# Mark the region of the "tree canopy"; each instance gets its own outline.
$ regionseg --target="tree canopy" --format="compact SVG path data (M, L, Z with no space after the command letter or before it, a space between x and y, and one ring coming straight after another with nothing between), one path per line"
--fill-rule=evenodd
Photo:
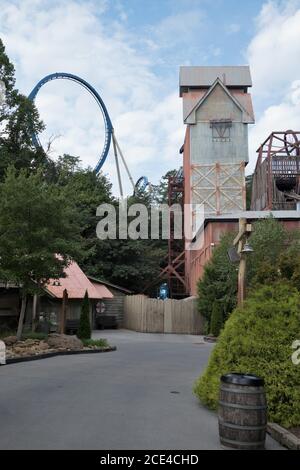
M249 289L282 279L290 282L298 288L300 284L300 261L299 240L300 234L299 230L291 231L286 230L282 224L272 216L253 223L253 231L249 241L254 251L247 259L247 288ZM214 250L211 260L205 265L203 277L198 282L198 308L207 321L207 332L209 328L215 300L222 303L223 309L223 323L227 318L236 305L237 291L237 281L238 265L230 263L227 253L228 249L232 244L235 233L228 233L222 237L219 244Z
M42 166L47 167L49 163L47 156L42 149L36 149L32 142L32 133L38 134L44 129L44 125L40 119L38 112L33 102L19 92L15 87L15 72L14 67L5 52L5 48L0 38L0 80L4 85L5 89L4 98L0 106L0 180L4 178L5 171L9 165L13 164L17 170L25 168L33 171Z

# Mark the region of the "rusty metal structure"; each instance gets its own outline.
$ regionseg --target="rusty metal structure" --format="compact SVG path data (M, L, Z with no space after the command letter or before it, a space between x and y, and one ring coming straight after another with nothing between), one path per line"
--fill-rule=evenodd
M173 210L168 211L169 222L168 253L164 260L162 261L161 270L157 279L155 279L144 288L143 292L151 293L151 289L155 285L165 281L168 283L169 297L175 299L181 299L189 296L188 290L185 278L185 250L184 227L184 184L183 169L182 168L174 175L168 177L168 205L170 209L175 204L180 207L180 213L182 218L181 229L181 238L175 238L175 215Z
M253 177L251 204L251 210L300 210L300 131L286 130L288 131L272 132L266 140L261 145L257 151L258 157L256 166Z
M168 255L167 266L162 270L161 275L162 277L166 277L168 284L171 299L172 298L181 298L187 296L187 288L185 280L185 252L184 248L185 244L183 232L184 220L182 220L182 239L175 239L174 234L175 230L174 223L174 212L170 210L170 235L168 241ZM174 176L169 177L168 186L168 204L170 208L174 204L180 204L181 208L182 218L184 213L183 209L184 201L184 184L183 171L181 168L178 173Z

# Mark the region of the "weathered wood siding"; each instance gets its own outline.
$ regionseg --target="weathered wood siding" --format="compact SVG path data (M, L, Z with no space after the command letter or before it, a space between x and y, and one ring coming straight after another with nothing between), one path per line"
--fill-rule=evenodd
M111 287L109 287L109 289L112 293L114 297L111 299L103 299L103 301L105 305L105 311L104 315L113 315L117 317L119 327L123 325L124 309L124 300L126 295L118 290Z
M169 300L150 299L143 295L125 296L124 307L124 327L135 331L153 333L167 333L190 334L203 334L204 330L204 324L203 319L197 310L196 299L192 298L181 300L167 299Z

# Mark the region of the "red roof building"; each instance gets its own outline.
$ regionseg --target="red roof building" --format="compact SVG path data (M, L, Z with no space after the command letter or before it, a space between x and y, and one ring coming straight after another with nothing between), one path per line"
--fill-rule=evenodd
M83 299L87 290L89 299L112 299L114 296L105 285L98 283L92 283L84 273L76 262L74 260L64 271L66 276L56 280L50 280L45 290L53 297L60 299L62 299L64 290L66 289L68 294L68 299Z

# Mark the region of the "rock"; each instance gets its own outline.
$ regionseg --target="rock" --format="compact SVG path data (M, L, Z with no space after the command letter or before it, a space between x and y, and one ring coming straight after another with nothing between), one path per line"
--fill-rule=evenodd
M17 341L17 337L15 336L9 336L5 338L3 338L3 340L6 345L6 346L10 346L16 343Z
M44 350L48 350L49 348L49 344L44 341L41 341L39 345L39 350L44 351Z
M17 355L23 353L24 351L25 350L21 347L16 346L16 347L13 348L12 352Z
M22 346L25 347L31 347L37 345L39 345L40 341L41 340L26 339L26 340L22 342Z
M47 342L50 348L61 349L67 349L78 350L83 349L83 345L82 341L75 336L53 333L48 336Z

